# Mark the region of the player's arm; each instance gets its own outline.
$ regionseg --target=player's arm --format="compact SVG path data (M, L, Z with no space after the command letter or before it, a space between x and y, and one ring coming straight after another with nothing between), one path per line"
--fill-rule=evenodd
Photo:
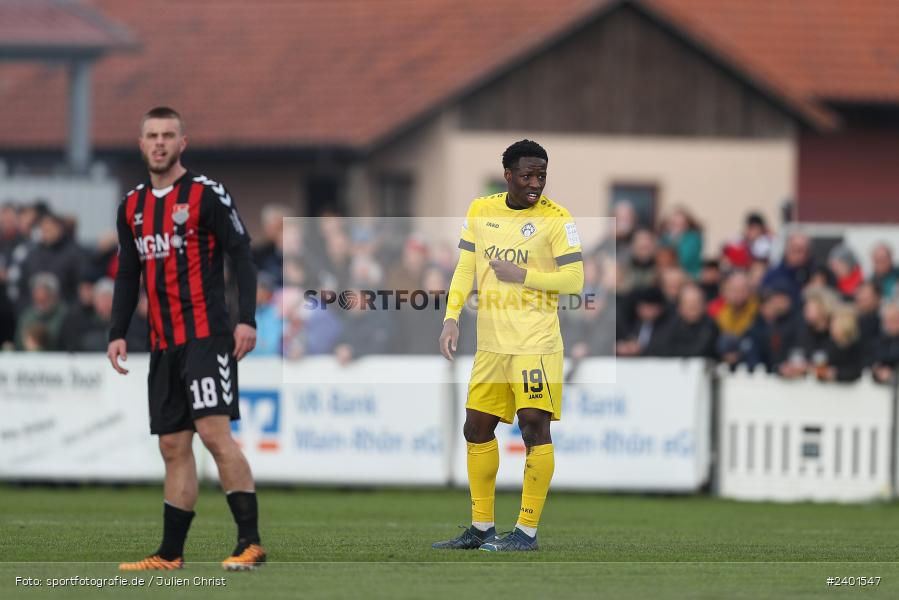
M449 360L453 360L453 354L456 350L459 335L458 322L463 306L473 286L475 270L475 249L474 236L470 228L473 224L473 218L467 218L462 230L459 244L460 256L453 274L447 300L447 307L444 320L444 325L439 340L441 354ZM469 209L469 216L473 213Z
M523 285L530 288L563 294L579 294L583 288L584 278L583 263L581 254L577 252L577 256L565 255L574 262L564 264L560 266L558 271L552 272L539 272L529 269L526 274ZM557 265L560 258L556 257Z
M254 349L256 341L256 323L255 319L256 303L257 269L252 259L250 247L250 238L236 208L236 204L227 191L220 185L214 188L206 187L207 193L203 195L207 206L206 214L207 218L206 225L213 232L227 254L231 257L238 288L238 323L234 333L235 342L234 357L238 360Z
M119 206L116 222L119 246L118 251L118 266L114 286L114 292L109 337L108 356L114 369L121 374L127 374L128 370L119 365L118 359L127 360L127 347L124 339L133 314L138 302L141 271L139 258L132 233L126 219L124 201Z
M526 269L523 285L530 288L561 294L580 294L583 288L584 277L582 251L579 238L573 221L567 215L565 219L557 219L551 242L552 250L558 270L553 272L538 272L532 269Z

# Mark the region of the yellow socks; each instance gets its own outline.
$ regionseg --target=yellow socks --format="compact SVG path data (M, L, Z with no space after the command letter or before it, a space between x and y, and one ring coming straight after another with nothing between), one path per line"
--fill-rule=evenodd
M472 523L485 530L494 524L495 481L499 465L499 453L497 439L481 444L467 443L467 466L472 505ZM554 469L554 452L552 443L529 448L526 458L520 513L517 526L530 536L535 535L548 492Z
M520 513L517 526L533 537L536 531L550 485L554 469L554 453L552 444L545 444L532 447L527 451Z
M485 525L484 529L493 525L494 519L495 484L499 463L498 441L494 437L491 441L481 444L467 443L467 467L472 505L472 523Z

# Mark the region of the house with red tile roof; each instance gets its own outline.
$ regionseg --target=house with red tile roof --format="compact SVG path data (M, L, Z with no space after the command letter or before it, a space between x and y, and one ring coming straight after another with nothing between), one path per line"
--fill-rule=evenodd
M899 3L890 0L708 0L651 0L651 5L697 39L705 39L713 47L737 59L792 96L814 105L825 117L828 127L802 127L798 133L798 157L795 195L798 202L798 216L801 221L872 223L897 222L899 216L893 207L899 199L899 170L894 166L899 160Z
M883 205L895 196L899 181L890 166L897 154L896 115L899 105L899 8L891 1L779 0L556 0L550 5L529 0L343 0L339 2L259 0L121 2L114 0L83 0L86 7L127 28L137 47L98 59L92 71L93 102L91 128L94 153L121 177L124 189L143 177L136 148L137 123L144 110L159 103L174 106L185 116L190 143L185 164L225 181L242 205L288 204L301 216L330 210L359 215L461 216L471 198L495 188L501 181L500 153L510 143L525 136L539 140L551 153L548 194L582 217L608 215L613 202L632 201L649 219L683 203L706 224L707 248L712 249L739 226L744 212L756 209L776 223L782 202L795 201L802 220L894 220ZM35 64L0 63L0 156L11 168L57 163L67 142L66 67L55 63ZM0 44L13 29L0 26Z

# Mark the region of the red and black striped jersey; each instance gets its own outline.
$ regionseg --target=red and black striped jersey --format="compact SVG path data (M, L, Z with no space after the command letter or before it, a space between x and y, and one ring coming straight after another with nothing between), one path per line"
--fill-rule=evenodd
M238 213L234 200L222 184L188 171L168 188L157 190L147 181L128 193L119 206L117 218L119 245L118 269L115 282L110 341L124 337L138 300L141 273L144 279L147 296L151 349L156 350L169 348L212 335L231 334L225 299L224 253L231 255L238 285L240 322L255 326L256 270L250 253L250 238Z

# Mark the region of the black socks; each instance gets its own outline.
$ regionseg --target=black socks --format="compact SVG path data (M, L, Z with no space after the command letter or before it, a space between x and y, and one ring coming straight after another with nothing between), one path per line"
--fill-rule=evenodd
M248 492L239 491L226 494L227 501L238 529L238 539L235 556L251 544L258 544L260 540L258 529L258 512L257 497L255 492ZM164 520L163 539L157 554L166 560L173 560L183 556L184 545L189 528L195 515L194 511L186 511L164 502Z
M166 560L173 560L183 556L183 550L186 537L192 520L195 514L193 511L186 511L173 506L164 502L164 528L162 544L157 552L157 554Z
M226 494L227 501L238 529L238 538L237 547L234 555L238 554L251 544L258 544L260 540L258 529L258 512L257 497L255 492L236 491Z

